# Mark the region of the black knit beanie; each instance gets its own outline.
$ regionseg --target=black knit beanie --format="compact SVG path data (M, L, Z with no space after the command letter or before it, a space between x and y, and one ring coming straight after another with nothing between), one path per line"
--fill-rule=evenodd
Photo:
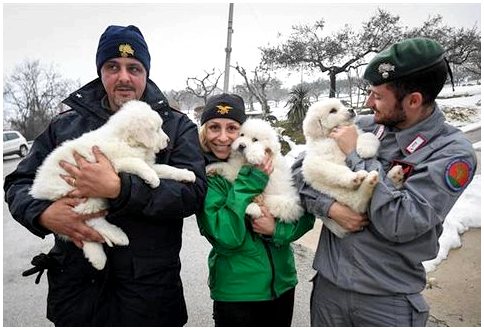
M111 25L105 31L100 38L96 56L96 60L97 72L99 76L102 65L108 60L112 58L125 57L130 57L139 60L143 65L147 72L147 77L149 76L150 66L150 54L144 38L140 30L135 25L130 25L126 27Z
M201 116L201 123L202 125L207 121L211 119L218 118L226 118L234 120L241 124L245 122L246 118L245 109L245 105L243 99L239 95L223 93L224 94L215 95L209 98L203 112Z

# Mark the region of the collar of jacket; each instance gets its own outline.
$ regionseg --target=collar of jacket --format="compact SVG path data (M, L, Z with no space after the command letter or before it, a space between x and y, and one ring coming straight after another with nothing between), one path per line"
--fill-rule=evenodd
M213 163L222 162L227 162L228 158L227 160L222 160L218 158L211 152L203 152L205 163L206 166Z
M106 94L104 87L100 78L96 78L96 79L88 83L69 95L62 103L63 103L84 116L94 116L106 120L110 117L110 113L103 109L101 101ZM158 112L164 121L173 116L171 109L166 98L155 83L150 79L148 79L145 91L140 100L147 102L152 108L154 110Z
M395 136L399 147L403 153L403 154L407 155L413 152L409 152L408 148L417 141L420 145L416 147L417 149L427 144L437 135L438 135L442 128L445 123L445 118L438 106L435 106L432 113L429 117L415 125L409 128L396 132Z

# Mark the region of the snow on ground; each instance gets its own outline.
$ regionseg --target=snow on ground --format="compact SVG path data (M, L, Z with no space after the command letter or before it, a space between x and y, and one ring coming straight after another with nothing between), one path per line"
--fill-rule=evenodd
M436 269L437 265L447 258L448 254L451 249L459 248L461 245L460 235L471 228L481 228L481 175L476 175L472 181L460 197L445 219L443 232L439 239L440 247L439 252L436 258L432 260L424 262L423 264L427 272L430 272Z

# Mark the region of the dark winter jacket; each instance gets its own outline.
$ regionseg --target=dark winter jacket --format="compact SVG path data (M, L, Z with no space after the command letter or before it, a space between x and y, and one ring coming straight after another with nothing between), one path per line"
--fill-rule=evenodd
M196 182L192 184L182 183L171 180L162 180L158 188L152 189L135 175L121 173L121 192L118 198L110 200L108 221L122 228L131 241L128 247L105 248L109 260L104 270L96 271L86 260L79 249L72 243L57 238L49 256L49 288L47 317L57 325L84 326L104 325L109 326L179 326L186 323L187 316L180 276L180 254L183 219L199 210L202 205L207 185L204 168L204 160L200 150L196 125L185 115L169 107L168 102L155 84L149 80L142 100L150 104L163 118L163 128L170 139L169 145L156 156L157 162L191 170L196 174ZM52 202L33 199L28 193L37 169L49 153L63 141L75 138L104 124L111 113L101 105L106 93L99 78L71 94L64 102L72 109L55 117L49 126L35 141L28 156L20 162L17 169L4 180L5 197L13 217L37 236L42 237L51 233L38 224L39 216Z

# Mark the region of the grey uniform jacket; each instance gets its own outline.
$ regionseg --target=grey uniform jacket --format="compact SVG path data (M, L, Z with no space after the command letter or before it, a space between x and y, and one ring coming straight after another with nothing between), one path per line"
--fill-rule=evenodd
M358 121L358 126L365 131L373 132L381 139L381 145L376 159L363 160L354 152L347 157L347 165L354 170L362 169L379 171L380 181L377 185L368 210L370 225L360 232L351 234L342 239L335 236L328 230L323 228L313 266L322 276L341 288L362 293L380 295L418 293L424 289L426 282L426 276L422 261L436 258L439 248L438 239L442 232L444 219L464 189L471 180L476 166L476 157L471 144L464 136L461 131L445 123L445 118L437 106L430 117L409 129L399 130L375 124L373 116L363 116ZM303 155L293 164L293 169L303 203L309 212L321 217L327 216L328 209L334 200L316 191L303 181L301 170ZM395 162L402 164L407 173L403 188L397 190L385 175Z

